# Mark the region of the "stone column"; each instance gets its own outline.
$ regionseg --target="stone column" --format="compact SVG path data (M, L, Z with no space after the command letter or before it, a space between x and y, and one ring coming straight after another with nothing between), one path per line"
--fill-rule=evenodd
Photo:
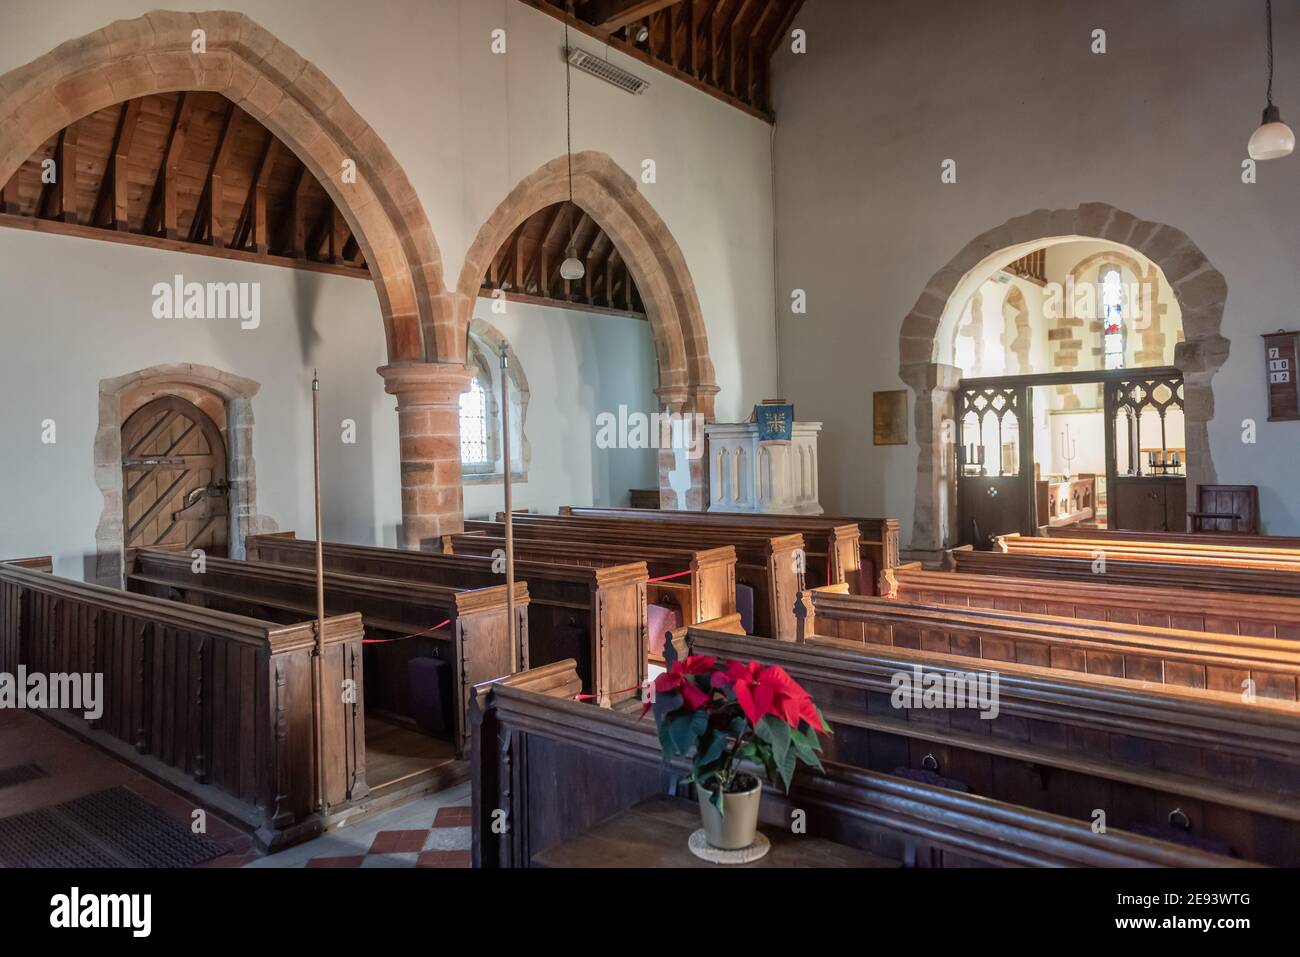
M464 526L459 427L459 397L468 387L473 374L467 366L448 363L412 363L386 365L377 370L384 380L386 391L396 397L399 422L402 513L403 517L399 542L404 548L419 549L426 540L462 531Z
M718 386L656 388L655 393L661 403L661 413L667 412L685 425L674 433L675 441L686 444L686 448L671 448L666 441L662 441L658 452L660 501L661 508L703 511L709 506L707 443L702 424L714 421L714 399L719 390Z
M902 378L915 394L915 434L919 448L918 471L914 520L910 550L914 557L937 562L944 550L954 545L956 507L956 477L951 468L955 435L955 392L962 375L961 370L953 366L932 362L909 364L901 367Z

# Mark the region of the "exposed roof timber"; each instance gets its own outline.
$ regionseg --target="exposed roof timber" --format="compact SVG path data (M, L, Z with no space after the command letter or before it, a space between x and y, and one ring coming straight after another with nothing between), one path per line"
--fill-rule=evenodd
M595 0L591 5L591 22L599 29L610 32L620 29L667 8L677 5L681 0Z
M320 264L339 274L370 277L358 243L328 195L294 155L256 120L217 93L193 91L154 94L117 104L80 119L47 140L0 189L0 225L212 255L211 248L229 246L235 259L292 264L285 253L306 269ZM52 160L54 176L46 174Z
M554 18L568 22L574 31L592 38L754 116L771 121L769 72L771 56L787 33L804 0L520 0ZM644 26L646 41L637 42Z
M500 294L510 299L554 306L645 318L644 306L612 240L588 214L576 205L566 201L541 209L526 219L514 230L494 256L481 285L484 294ZM570 252L585 264L585 275L580 281L562 279L559 269Z

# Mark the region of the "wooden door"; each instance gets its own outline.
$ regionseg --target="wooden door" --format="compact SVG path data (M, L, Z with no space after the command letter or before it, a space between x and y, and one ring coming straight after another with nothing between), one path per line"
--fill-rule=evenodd
M199 548L213 555L227 555L228 517L227 454L221 433L209 417L190 402L171 395L150 402L131 415L122 428L125 547L174 546L187 550Z

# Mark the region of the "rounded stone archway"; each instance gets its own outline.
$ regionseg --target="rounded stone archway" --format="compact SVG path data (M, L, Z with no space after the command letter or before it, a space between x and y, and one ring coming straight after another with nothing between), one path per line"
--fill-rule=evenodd
M944 331L950 328L954 315L988 275L1034 246L1083 239L1106 240L1139 251L1162 271L1180 305L1185 339L1175 347L1175 365L1183 373L1189 487L1215 481L1207 426L1214 415L1212 378L1228 357L1230 342L1220 334L1227 293L1227 281L1187 235L1173 226L1147 221L1104 203L1087 203L1073 209L1039 210L1012 219L976 237L932 277L900 328L900 376L915 395L915 431L919 451L912 551L923 557L935 556L951 544L948 537L955 479L949 468L953 411L954 393L962 374L943 352Z
M572 156L572 198L610 237L629 269L644 300L658 358L660 386L654 391L668 412L703 416L703 421L713 421L715 398L718 392L700 302L683 254L664 222L639 190L636 182L605 153L587 150ZM523 179L483 224L466 255L457 290L456 319L459 341L463 346L479 291L494 254L521 223L537 211L570 198L568 157L559 156ZM677 461L687 459L666 450L660 453L660 490L664 507L703 509L707 504L703 460ZM678 494L683 484L668 477L685 466L691 471L684 502Z
M220 11L192 13L154 11L132 20L119 20L99 30L64 43L34 61L0 76L0 182L4 182L50 137L77 120L122 101L158 93L195 89L220 93L263 124L299 157L342 211L361 246L375 282L384 322L390 362L434 362L464 351L456 342L453 308L443 282L440 252L416 192L387 146L318 68L242 13Z

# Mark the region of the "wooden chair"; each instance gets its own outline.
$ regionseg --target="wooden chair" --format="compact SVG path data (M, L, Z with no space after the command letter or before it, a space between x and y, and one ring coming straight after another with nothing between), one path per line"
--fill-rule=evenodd
M1219 533L1256 535L1260 534L1259 521L1258 487L1253 485L1197 485L1197 510L1189 512L1190 530L1194 533Z

